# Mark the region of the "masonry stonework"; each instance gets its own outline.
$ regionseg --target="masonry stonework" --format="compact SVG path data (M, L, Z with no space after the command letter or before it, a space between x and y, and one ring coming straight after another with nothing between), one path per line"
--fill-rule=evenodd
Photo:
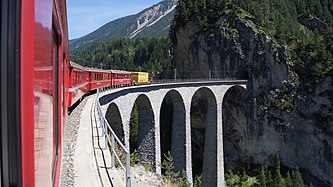
M173 114L171 152L174 158L175 169L179 171L183 169L186 171L188 180L193 182L192 171L191 129L191 105L193 96L199 91L204 89L208 98L208 117L206 126L203 173L203 182L209 186L224 186L223 144L222 111L222 106L223 98L226 93L231 87L238 86L246 89L246 82L242 81L213 81L209 82L181 83L176 83L156 85L150 85L117 89L109 93L105 93L100 99L101 107L104 115L106 115L109 105L117 105L120 115L120 119L117 114L115 119L109 121L116 124L118 128L121 123L123 129L125 146L129 149L129 142L130 120L132 109L136 102L139 106L139 133L138 137L139 155L143 161L148 161L153 163L154 169L157 173L161 174L161 166L160 119L160 115L162 103L167 94L173 95L173 107L175 108ZM109 118L113 116L109 114Z

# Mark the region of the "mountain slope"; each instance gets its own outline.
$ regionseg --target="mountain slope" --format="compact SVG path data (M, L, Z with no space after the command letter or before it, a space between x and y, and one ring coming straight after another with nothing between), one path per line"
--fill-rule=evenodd
M88 46L89 45L98 41L102 41L114 38L120 38L124 37L131 38L135 38L147 36L166 36L169 32L170 25L175 13L175 9L177 5L177 0L165 0L148 8L135 15L128 16L109 22L93 32L80 38L71 40L69 41L71 51L79 50Z
M207 77L248 79L246 94L237 88L225 94L223 101L222 121L223 131L224 164L225 170L236 169L229 173L237 173L237 169L244 172L243 166L258 165L273 166L275 154L280 157L282 166L293 169L298 168L305 174L304 181L307 185L311 182L315 186L333 186L333 55L333 0L265 0L261 1L245 0L232 1L228 0L199 0L198 6L193 6L193 0L179 0L179 4L171 31L173 65L169 69L176 69L178 78L198 78ZM265 180L265 176L260 175L260 186L282 186ZM210 177L198 169L197 174L202 176L203 182ZM269 178L282 178L280 174ZM205 121L204 116L197 121ZM296 186L294 183L288 186ZM233 182L232 186L238 185Z

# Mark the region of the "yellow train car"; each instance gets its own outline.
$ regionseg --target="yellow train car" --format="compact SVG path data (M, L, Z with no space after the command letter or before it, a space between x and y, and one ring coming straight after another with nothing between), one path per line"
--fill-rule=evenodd
M148 84L149 82L149 73L147 72L131 72L132 76L132 78L131 79L133 84L138 84L136 85L143 84Z

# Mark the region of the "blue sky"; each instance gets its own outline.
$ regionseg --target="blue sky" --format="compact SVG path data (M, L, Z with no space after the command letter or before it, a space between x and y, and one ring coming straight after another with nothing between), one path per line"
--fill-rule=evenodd
M80 37L89 33L97 29L106 23L113 20L129 15L135 14L163 0L67 0L68 28L69 26L69 38L72 39Z

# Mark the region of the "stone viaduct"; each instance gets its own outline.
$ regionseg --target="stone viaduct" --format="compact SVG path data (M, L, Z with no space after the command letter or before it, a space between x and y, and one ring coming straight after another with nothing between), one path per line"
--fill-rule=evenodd
M209 81L205 82L172 83L122 88L99 97L102 111L112 128L128 149L130 146L130 123L131 113L135 103L138 110L138 124L137 149L140 162L151 162L156 173L161 173L161 169L160 164L163 159L163 154L170 151L173 158L174 170L179 171L186 170L188 181L193 181L192 171L199 170L202 175L202 183L208 186L224 186L223 134L222 121L223 99L230 89L237 89L244 92L246 88L246 81ZM170 103L166 106L173 109L165 109L165 103ZM199 133L205 134L202 136L195 136ZM169 116L165 117L169 110Z

